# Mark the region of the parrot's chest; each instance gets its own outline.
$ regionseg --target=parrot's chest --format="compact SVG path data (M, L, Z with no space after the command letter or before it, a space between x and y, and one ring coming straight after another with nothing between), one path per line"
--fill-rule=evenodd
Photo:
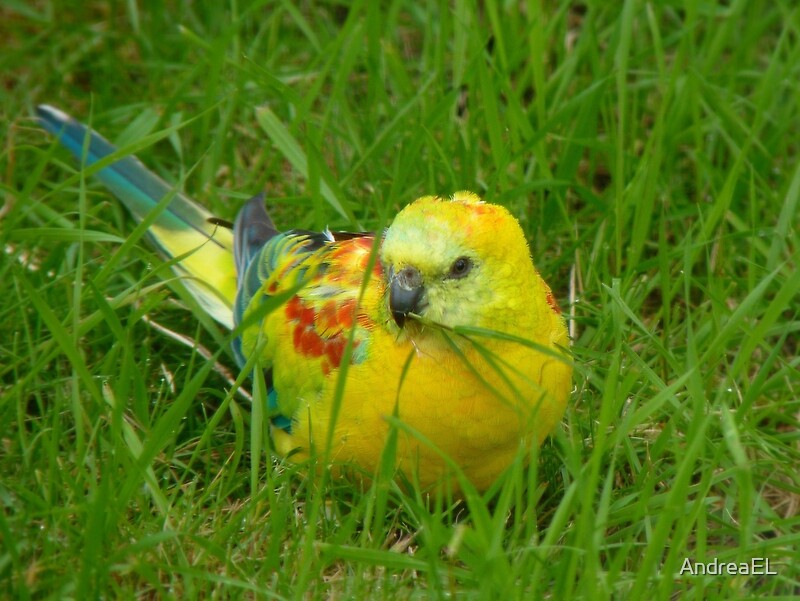
M486 383L468 370L409 368L401 386L381 398L373 397L373 402L353 403L363 420L356 431L345 425L337 426L335 432L341 432L342 456L359 464L377 468L376 459L381 457L387 440L396 440L396 466L425 488L442 479L449 471L445 457L456 465L480 489L487 487L511 461L525 438L526 422L525 411L516 403L487 388Z
M540 401L548 397L534 383L542 374L536 370L502 369L502 365L519 361L517 357L497 357L491 362L477 354L456 353L449 349L423 349L408 344L392 357L375 358L348 367L344 390L336 410L336 373L332 375L314 397L307 399L288 443L303 454L313 447L319 452L322 444L331 441L330 458L336 461L351 462L369 473L377 469L388 440L396 441L396 463L399 469L414 474L422 485L433 484L449 471L443 454L457 465L477 487L488 486L512 460L522 444L530 445L537 438L533 426Z

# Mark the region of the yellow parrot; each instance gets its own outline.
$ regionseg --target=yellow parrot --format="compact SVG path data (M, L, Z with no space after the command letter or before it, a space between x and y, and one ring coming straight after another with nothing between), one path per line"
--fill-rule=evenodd
M277 231L259 195L243 205L232 228L152 174L135 157L127 156L97 172L97 176L120 198L138 221L144 219L167 194L174 195L148 231L154 244L166 257L183 257L175 268L205 310L228 328L245 323L232 351L241 367L257 352L255 377L267 379L272 436L277 452L299 462L313 455L336 465L335 474L359 472L368 479L379 470L390 431L396 433L393 452L396 471L425 489L447 483L455 490L462 488L453 467L479 491L487 489L512 462L522 448L540 444L562 418L570 391L572 373L565 322L550 289L534 267L526 238L517 220L502 206L486 203L470 192L456 192L452 197L424 196L404 207L383 234L319 233L297 230ZM79 158L88 138L88 165L117 150L105 139L52 106L38 107L39 122ZM264 310L264 304L276 299L281 302Z

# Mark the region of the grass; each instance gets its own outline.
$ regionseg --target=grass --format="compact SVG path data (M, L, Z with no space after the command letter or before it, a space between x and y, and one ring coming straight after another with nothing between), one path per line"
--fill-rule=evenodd
M800 315L797 236L800 189L800 12L793 2L567 3L280 2L171 3L150 11L143 2L0 2L2 177L0 341L0 579L12 598L380 598L727 599L800 594ZM377 228L417 195L470 189L513 210L528 234L534 259L568 313L576 363L575 388L562 426L525 471L517 465L490 496L430 503L384 479L363 493L337 482L319 482L269 455L261 406L230 390L236 374L224 331L200 316L143 241L120 245L135 229L123 210L36 127L31 111L38 102L56 104L137 153L148 166L227 219L244 199L266 188L275 222L286 227ZM683 560L744 562L769 557L777 576L679 575Z

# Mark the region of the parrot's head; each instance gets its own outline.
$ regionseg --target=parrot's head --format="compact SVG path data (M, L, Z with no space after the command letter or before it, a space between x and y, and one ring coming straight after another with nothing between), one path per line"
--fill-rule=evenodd
M388 313L399 328L406 328L419 318L445 327L464 326L505 330L526 324L529 312L536 310L529 304L535 291L531 289L538 277L533 266L527 241L517 220L503 207L483 202L471 192L458 192L450 200L432 196L420 198L403 209L386 232L380 253L386 279Z

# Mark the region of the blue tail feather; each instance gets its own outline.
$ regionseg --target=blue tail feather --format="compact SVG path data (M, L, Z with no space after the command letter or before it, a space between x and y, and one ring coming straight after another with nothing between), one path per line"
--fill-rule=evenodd
M186 287L210 315L226 326L232 327L232 307L236 291L236 275L233 257L233 236L231 231L212 219L211 213L149 171L134 155L122 157L97 171L96 175L123 203L138 221L145 219L163 199L169 197L169 204L157 216L147 232L148 237L165 258L182 258L172 269L181 277ZM42 127L56 136L69 151L88 165L95 164L116 152L116 147L97 133L59 110L47 105L41 105L36 109Z
M122 158L99 171L96 175L114 194L118 196L139 221L143 219L152 208L162 199L169 194L174 194L169 207L169 213L162 218L169 219L170 214L191 227L206 235L210 214L150 171L134 156L130 155ZM56 108L46 105L39 105L36 110L41 124L46 130L58 137L59 141L79 159L83 157L84 142L88 133L89 144L85 160L87 165L92 165L117 151L116 147L100 135Z
M184 257L173 268L180 276L187 276L183 282L205 309L217 320L229 327L234 327L232 309L236 294L237 270L243 278L247 267L266 242L279 233L266 210L263 195L258 195L246 203L237 217L233 233L200 206L152 173L133 155L121 157L95 174L124 204L138 221L142 221L166 195L171 197L168 205L147 231L150 238L166 257ZM85 165L92 165L116 152L117 148L102 136L57 109L42 104L37 109L40 125L56 137L77 158L85 157ZM278 414L277 396L272 384L270 369L263 373L269 390L267 404L273 426L287 431L291 430L291 420ZM233 343L234 354L241 366L246 362L241 351L241 341L237 338ZM250 284L255 290L260 283L256 281ZM257 270L252 270L253 277L258 275ZM88 136L88 146L83 153Z

